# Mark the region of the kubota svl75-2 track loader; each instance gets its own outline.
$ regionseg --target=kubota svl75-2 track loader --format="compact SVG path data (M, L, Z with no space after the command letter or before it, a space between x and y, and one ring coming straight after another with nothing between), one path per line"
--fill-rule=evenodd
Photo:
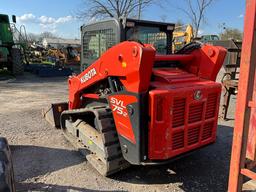
M69 103L52 104L52 110L56 126L60 126L68 138L80 148L88 150L87 157L88 161L103 175L109 175L127 167L129 164L140 165L162 164L194 150L215 142L218 116L219 102L222 86L214 81L222 65L226 52L225 48L193 43L188 45L181 49L178 54L172 54L171 40L174 24L169 24L125 19L121 21L111 20L82 27L82 62L84 70L81 74L69 78ZM118 41L128 40L131 39L135 41L125 41L119 44L115 45ZM45 112L46 119L50 117L49 113Z

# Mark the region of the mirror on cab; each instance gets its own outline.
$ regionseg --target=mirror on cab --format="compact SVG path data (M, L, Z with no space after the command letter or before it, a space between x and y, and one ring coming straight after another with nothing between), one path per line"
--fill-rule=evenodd
M13 23L16 23L16 16L14 15L12 15L12 19Z

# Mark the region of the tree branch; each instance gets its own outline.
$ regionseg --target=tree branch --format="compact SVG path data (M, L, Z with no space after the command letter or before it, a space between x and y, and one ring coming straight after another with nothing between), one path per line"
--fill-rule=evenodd
M193 24L195 32L195 37L197 37L199 29L201 25L202 21L203 20L205 16L205 12L208 7L212 4L214 0L197 0L192 2L191 0L185 0L188 7L188 10L184 9L181 9L185 14L189 16Z
M139 5L143 8L150 5L151 4L155 1L156 4L160 1L150 0L140 0L142 1L136 0L84 0L84 4L86 5L86 9L80 12L79 15L80 18L87 17L101 17L105 16L112 17L123 17L121 16L127 17L135 12L135 10Z

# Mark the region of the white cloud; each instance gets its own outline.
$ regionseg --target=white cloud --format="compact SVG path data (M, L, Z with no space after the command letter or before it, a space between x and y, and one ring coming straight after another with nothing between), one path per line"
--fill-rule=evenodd
M27 13L29 14L25 14L21 16L17 17L17 21L22 23L31 22L32 22L36 20L36 16L31 13Z
M55 18L46 16L45 15L38 17L37 18L34 14L30 13L26 13L26 14L17 17L17 21L23 23L28 22L26 23L37 21L39 21L39 23L48 24L61 24L69 22L75 19L75 18L70 15L62 17Z
M198 31L198 35L200 35L200 36L204 34L204 31L200 29Z
M58 32L57 31L57 28L59 24L62 24L67 23L73 20L74 18L72 16L68 16L56 18L49 17L45 16L41 16L40 18L39 16L39 20L40 24L39 24L43 32L44 31L48 31L54 33Z
M69 22L74 19L73 17L69 15L69 16L62 17L56 18L44 16L39 17L39 19L40 23L45 24L61 24Z
M35 15L31 13L28 13L18 17L17 18L18 23L23 24L32 24L39 25L41 31L48 31L54 33L58 32L57 31L58 25L67 23L75 19L75 18L69 15L68 16L58 17L56 18L50 17L43 15L39 17L36 17Z
M64 23L72 21L74 18L73 17L69 15L70 16L61 17L56 20L56 23Z
M244 16L245 15L241 14L237 17L239 18L243 18Z
M55 20L54 18L45 16L41 16L40 18L39 16L39 20L40 24L54 24L56 22L56 18Z

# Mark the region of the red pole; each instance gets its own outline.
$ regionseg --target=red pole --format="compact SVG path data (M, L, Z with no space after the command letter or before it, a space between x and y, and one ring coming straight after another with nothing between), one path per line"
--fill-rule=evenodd
M235 120L235 126L234 131L232 151L230 167L229 185L228 192L234 192L241 191L243 183L243 177L241 171L245 166L246 155L246 151L248 136L251 109L248 105L250 101L252 101L254 78L255 74L256 58L256 34L253 32L256 28L256 0L246 0L246 10L244 28L244 34L242 50L240 70L239 83L237 100Z

